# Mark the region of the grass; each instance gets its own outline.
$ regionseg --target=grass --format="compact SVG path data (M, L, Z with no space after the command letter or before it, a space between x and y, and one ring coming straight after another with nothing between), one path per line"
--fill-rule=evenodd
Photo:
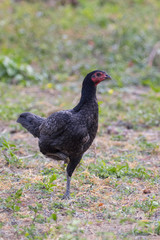
M50 8L46 2L33 2L32 4L25 1L16 4L8 0L2 2L1 12L2 16L0 27L1 54L0 69L3 69L1 79L12 82L14 76L14 82L28 85L37 82L43 83L48 81L52 83L69 80L73 77L77 78L92 69L103 69L108 71L115 81L115 85L120 87L132 84L140 84L148 85L156 91L159 87L160 82L159 73L159 57L158 53L154 56L151 67L149 64L150 55L156 44L159 40L159 26L160 20L159 13L160 5L157 0L139 1L108 1L108 2L96 0L91 2L87 1L79 0L79 4L75 9L69 5L64 6L58 5ZM7 56L9 61L4 61ZM81 49L80 55L78 49Z
M159 166L160 151L159 147L160 117L160 98L159 57L158 50L150 63L151 53L159 39L159 15L160 5L158 0L114 1L90 1L79 0L79 5L75 8L68 4L64 6L60 4L51 7L47 1L21 1L17 3L8 1L2 1L0 12L2 16L0 23L0 76L1 80L0 87L1 96L0 101L0 189L0 226L1 230L0 237L4 239L74 239L78 240L87 239L125 239L137 239L158 240L160 233L160 206L159 185L160 181ZM85 154L80 164L73 175L71 186L71 200L65 201L60 199L64 193L66 181L65 167L61 162L52 161L40 154L37 145L37 140L16 123L16 119L21 112L29 111L42 116L49 116L52 112L73 107L77 102L80 96L81 83L84 75L93 69L105 69L114 78L109 84L103 83L98 87L99 113L99 130L95 141L92 146Z

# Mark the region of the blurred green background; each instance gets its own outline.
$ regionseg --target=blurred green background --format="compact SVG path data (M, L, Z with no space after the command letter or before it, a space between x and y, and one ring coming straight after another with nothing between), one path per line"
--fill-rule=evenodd
M7 83L28 85L53 83L53 85L58 82L82 80L83 76L90 71L97 69L106 70L113 78L112 87L122 87L130 85L147 85L156 91L160 90L160 0L90 0L58 0L38 1L2 0L0 6L0 80Z

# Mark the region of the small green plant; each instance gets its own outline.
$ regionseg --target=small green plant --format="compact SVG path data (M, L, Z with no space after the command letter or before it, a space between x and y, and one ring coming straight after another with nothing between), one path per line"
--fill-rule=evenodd
M32 223L30 226L26 227L25 226L21 232L21 234L23 234L26 238L27 239L31 240L32 239L37 239L42 240L47 238L47 234L45 231L44 233L40 231L39 232L35 224Z
M64 209L65 208L65 204L62 202L54 202L52 206L54 209Z
M122 134L116 134L118 135L113 135L111 138L111 140L116 141L126 141L126 136Z
M34 217L33 215L32 223L34 223L37 219L38 218L40 217L40 213L39 215L38 212L41 211L43 206L41 205L43 204L37 203L36 202L36 206L32 206L30 205L28 206L30 210L34 212Z
M134 207L130 206L122 206L122 213L125 213L125 217L127 215L134 215L136 211Z
M26 238L30 240L33 239L37 239L41 240L46 239L50 232L50 230L48 231L42 232L44 231L39 231L39 229L37 229L36 222L41 223L48 223L50 227L49 228L51 227L51 221L57 221L57 215L54 213L51 214L50 217L47 218L39 214L38 213L41 209L42 211L42 204L37 203L35 207L29 206L30 210L33 210L34 214L34 216L32 220L32 223L27 227L23 227L23 229L20 234L25 236ZM40 221L41 218L42 220L42 216L43 217L43 221Z
M48 176L43 179L43 181L38 181L40 182L36 183L35 187L40 189L44 189L46 191L51 192L53 191L53 187L57 185L52 183L57 179L57 178L56 174L52 174L52 175L48 177Z
M53 168L47 169L49 168L45 168L41 171L42 175L49 175L58 173L60 171L57 169Z
M152 152L154 150L158 147L158 144L149 142L147 140L144 136L140 136L137 141L137 142L139 146L141 151Z
M0 230L3 226L4 224L1 220L0 223Z
M40 239L42 240L47 238L47 236L48 232L42 232L37 229L36 223L40 223L41 224L46 223L50 224L51 220L56 221L57 221L57 215L54 213L51 214L50 217L47 218L41 214L41 213L43 209L43 205L40 203L36 203L36 205L34 206L28 205L29 209L33 212L32 222L31 222L30 226L26 227L25 226L21 232L27 239Z
M21 203L21 200L20 199L22 195L23 191L22 187L21 189L17 190L16 192L11 194L10 196L5 199L4 200L4 204L5 208L12 210L14 212L16 212L20 210L20 206L17 204Z
M31 65L25 64L23 64L18 61L15 60L17 59L11 59L10 57L6 56L1 56L0 59L0 75L1 81L16 83L26 83L26 81L34 81L41 82L46 75L44 77L43 74L39 74L34 71Z
M124 219L123 217L120 221L120 224L125 224L126 222L131 223L135 223L136 221L134 218L126 217Z
M12 165L17 167L21 167L22 165L22 159L18 157L17 156L15 153L17 150L16 146L8 141L4 139L3 139L1 143L2 145L2 153L8 165Z
M135 226L133 230L134 235L139 236L139 235L146 236L153 234L152 223L153 222L148 221L144 222L146 221L139 221Z
M97 239L101 239L106 240L104 239L109 240L117 240L117 238L114 232L108 232L104 231L106 232L98 232L96 233L97 237Z
M155 228L155 233L158 235L160 235L160 221L158 221L157 223L156 221Z
M71 223L67 224L67 230L63 236L58 239L63 240L70 240L74 239L79 240L85 239L80 236L82 235L84 231L81 229L80 225L80 221L78 220L73 220Z
M157 202L155 199L155 197L152 198L154 199L148 199L144 201L140 202L141 201L137 201L134 203L134 207L139 208L146 213L149 212L149 214L152 214L154 210L158 208L159 206L158 200Z
M105 162L103 161L102 161L98 163L96 167L95 164L90 164L89 169L93 171L97 175L101 178L106 178L110 176L110 175L114 175L118 178L125 176L133 177L141 179L147 179L151 176L151 172L150 171L145 169L146 168L139 166L134 167L136 168L130 168L128 164L129 163L122 164L118 164L114 166L107 166Z
M57 214L54 213L53 212L47 220L49 223L50 221L51 220L57 221Z

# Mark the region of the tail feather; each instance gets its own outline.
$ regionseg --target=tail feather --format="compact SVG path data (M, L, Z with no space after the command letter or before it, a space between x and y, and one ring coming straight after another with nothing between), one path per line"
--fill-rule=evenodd
M21 114L20 115L17 120L18 124L19 123L31 133L34 137L38 137L39 139L40 134L39 127L45 119L45 118L40 117L34 114L27 112Z

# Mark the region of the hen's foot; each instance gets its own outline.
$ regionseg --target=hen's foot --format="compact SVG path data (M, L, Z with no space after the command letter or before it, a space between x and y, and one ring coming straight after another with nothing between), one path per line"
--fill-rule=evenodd
M62 200L69 200L70 198L70 194L68 193L69 194L65 193L62 198Z

